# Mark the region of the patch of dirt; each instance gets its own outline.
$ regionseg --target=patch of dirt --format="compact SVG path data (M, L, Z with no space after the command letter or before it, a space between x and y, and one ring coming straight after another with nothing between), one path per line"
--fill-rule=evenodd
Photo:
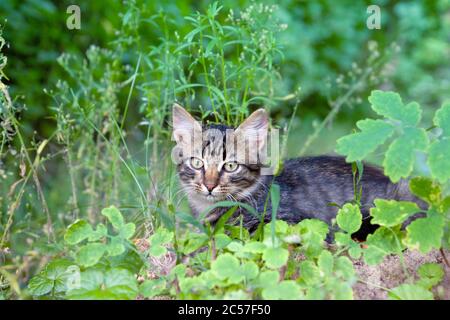
M385 258L381 264L374 266L369 266L361 260L354 261L354 266L359 278L366 283L358 282L353 286L355 299L364 300L376 300L387 299L387 291L379 287L391 289L407 281L408 277L403 268L400 257L395 255L392 255ZM432 251L426 255L414 250L406 250L403 254L406 270L410 273L414 280L418 279L416 271L423 263L437 263L443 266L445 274L442 282L434 288L435 298L443 300L450 300L450 268L445 264L444 259L439 251ZM448 260L450 256L450 251L444 251Z

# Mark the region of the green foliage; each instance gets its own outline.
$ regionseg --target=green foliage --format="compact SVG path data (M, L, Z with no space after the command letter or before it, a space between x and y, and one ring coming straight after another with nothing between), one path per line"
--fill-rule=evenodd
M162 255L166 253L168 249L163 245L165 245L172 242L173 238L173 233L166 230L167 229L160 228L150 237L149 242L150 246L150 250L149 253L153 256L157 257Z
M337 142L336 152L347 156L346 160L350 162L364 159L379 146L385 142L395 131L397 137L392 141L386 151L383 164L385 174L390 177L393 182L397 182L402 178L408 177L411 173L416 162L416 152L421 151L428 154L428 164L433 178L442 183L446 182L450 177L450 157L446 157L448 152L448 120L450 112L450 104L446 103L435 113L434 125L442 131L439 137L429 136L426 130L419 127L421 118L422 110L419 104L414 102L404 105L398 93L374 90L369 98L373 111L386 118L382 120L367 119L358 121L357 126L362 131L340 138Z
M90 224L83 220L78 220L69 226L64 236L65 241L68 246L68 258L53 260L39 273L30 280L28 287L30 294L35 297L50 296L54 298L81 299L134 299L138 292L138 284L134 274L142 268L143 261L136 252L136 249L129 239L133 236L135 228L133 223L125 223L122 215L116 207L112 206L101 211L117 234L111 234L105 225L100 223L94 230Z
M450 102L445 102L442 106L435 114L433 121L435 126L439 127L442 131L440 138L435 140L430 146L428 163L433 175L439 182L443 183L450 179L450 109Z
M420 208L415 203L404 201L387 200L379 199L375 199L375 207L371 209L372 223L375 224L379 224L386 227L393 227L401 224L410 216L415 213L420 212Z
M353 299L353 295L352 286L356 280L352 262L347 257L341 256L336 258L328 251L322 251L316 261L303 261L300 265L300 271L302 275L301 280L302 287L307 288L306 297L308 299L336 299L340 300L345 299Z
M347 156L346 160L349 162L358 160L362 160L367 157L369 153L373 152L390 137L396 132L397 137L389 146L385 154L383 165L385 170L385 174L390 177L393 182L398 182L400 178L409 176L413 168L415 157L415 152L419 150L424 151L428 146L428 138L424 129L416 127L420 121L422 111L418 103L414 102L404 105L399 95L393 92L385 92L376 90L371 93L369 99L372 109L378 114L385 117L385 120L374 120L368 119L359 121L357 124L361 132L341 138L337 141L337 152Z
M362 216L358 206L350 204L345 204L339 211L336 220L339 227L346 232L350 234L358 231L361 226L362 222Z
M393 300L433 300L433 294L430 289L441 282L444 276L444 272L442 266L434 263L425 263L418 268L419 280L412 284L403 284L393 289L388 292L388 297Z
M134 275L129 271L124 269L112 268L105 272L94 270L88 270L81 273L81 277L80 286L76 288L72 288L67 291L67 298L75 300L126 300L133 299L137 296L138 290L138 286Z
M415 220L411 224L406 227L407 235L404 242L408 247L418 249L424 253L429 252L432 248L437 249L441 248L443 235L444 235L445 219L441 214L437 213L429 213L427 217Z
M421 209L413 202L376 199L374 208L369 211L372 217L371 223L382 226L375 233L367 238L367 248L364 252L364 260L370 264L377 264L387 255L393 253L399 253L404 246L413 249L417 249L424 253L447 246L448 228L450 221L448 201L442 194L442 189L449 181L450 158L444 155L450 148L446 148L449 128L450 106L447 102L435 113L434 124L437 129L434 134L420 127L422 110L418 103L412 102L405 105L397 93L391 92L373 91L369 98L373 111L386 118L375 120L367 119L361 121L378 121L383 126L390 127L397 137L391 142L385 151L383 165L385 174L394 182L411 175L414 165L418 162L417 151L422 151L427 157L426 161L431 177L416 177L411 179L409 185L411 192L429 204L428 210ZM361 148L363 143L374 146L380 146L386 139L380 141L378 135L367 133L364 137L365 141L361 140L362 131L344 137L338 140L337 152L347 156L347 161L362 160L368 156L367 149ZM336 238L338 244L349 247L349 253L356 258L360 250L356 248L349 237L341 233ZM411 222L409 218L423 212L427 214L423 217L417 217ZM338 221L344 217L342 213L338 217ZM406 230L400 227L407 223ZM375 148L368 150L373 152Z
M367 120L361 120L356 123L357 127L362 131L349 136L338 139L337 150L338 153L347 155L346 161L350 162L363 159L370 153L374 151L378 146L382 144L393 134L394 130L391 125L390 125L380 120L365 119Z
M418 274L420 278L418 282L416 283L427 289L430 289L441 282L442 281L444 276L444 272L443 267L439 265L434 263L426 263L422 265L421 265L418 270Z
M264 249L263 255L262 257L268 268L277 269L281 267L286 264L289 256L289 252L285 249L281 248L269 248L271 247Z
M428 178L424 177L416 177L411 179L409 185L411 192L418 197L426 202L431 205L438 205L441 201L441 188L439 184Z
M433 300L433 294L419 285L407 284L403 284L398 287L391 290L388 295L390 299L397 300Z
M61 294L67 290L67 284L72 274L69 267L74 265L71 261L63 259L55 259L48 264L39 274L32 278L28 285L30 293L34 296L41 296L49 294L54 297L56 297Z
M399 241L399 239L401 236L399 232L386 227L381 227L372 234L367 237L366 243L367 247L364 251L364 260L367 264L371 265L375 265L381 263L386 256L390 254L400 254L403 249L403 247Z

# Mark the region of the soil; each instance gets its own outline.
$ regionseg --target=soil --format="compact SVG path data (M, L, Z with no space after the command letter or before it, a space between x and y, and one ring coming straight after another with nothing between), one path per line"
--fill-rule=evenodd
M363 279L365 283L359 282L354 285L354 298L360 300L378 300L387 299L387 294L386 290L379 288L381 287L390 289L408 281L408 276L405 272L399 256L392 255L386 257L381 264L374 266L369 266L360 260L354 262L354 266L359 279ZM446 264L442 255L439 251L432 251L426 255L414 250L406 250L403 254L405 268L414 280L418 279L416 272L420 265L427 263L437 263L443 266L445 273L443 281L439 285L434 288L435 298L443 300L450 300L450 268ZM450 259L450 252L445 250L446 260Z

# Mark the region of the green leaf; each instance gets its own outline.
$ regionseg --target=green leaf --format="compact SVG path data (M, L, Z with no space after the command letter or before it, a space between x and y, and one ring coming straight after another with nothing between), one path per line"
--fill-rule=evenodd
M262 257L266 264L267 268L277 269L281 267L287 263L289 256L289 251L283 248L274 248L270 247L265 249Z
M344 256L339 256L335 261L335 275L343 279L349 280L353 280L355 277L355 272L352 261L348 258Z
M416 203L405 201L388 200L380 199L376 199L374 202L376 206L370 209L370 213L372 217L371 224L378 224L387 227L391 227L402 224L407 218L413 214L421 211L421 210Z
M373 90L371 94L368 99L372 106L372 109L379 114L389 119L394 120L400 121L404 124L414 126L418 124L421 118L421 108L417 102L412 102L404 106L402 100L398 93L387 91Z
M235 254L243 252L244 247L242 243L238 241L232 241L227 247L228 250L234 252Z
M108 231L105 225L101 223L100 222L97 226L96 230L92 232L92 233L89 237L89 241L97 241L107 236Z
M436 263L426 263L422 265L421 265L418 270L418 274L420 278L417 284L425 288L426 289L430 289L434 286L440 283L443 279L444 275L444 271L442 266Z
M266 247L263 243L256 241L251 241L246 243L245 244L243 250L246 252L252 253L259 254L263 253L266 248Z
M320 253L323 247L323 244L328 233L328 225L324 222L320 220L316 219L305 219L292 228L297 231L301 239L301 243L306 251L306 255L310 257L315 256Z
M220 250L221 249L225 248L226 246L232 242L232 239L228 236L225 234L221 233L214 236L215 241L216 249Z
M114 206L109 207L102 210L101 214L106 217L112 225L116 230L120 230L121 228L124 224L124 220L122 215L118 209Z
M177 211L176 214L176 216L180 222L181 222L192 225L196 227L202 232L206 235L207 231L203 224L201 223L191 214L186 213Z
M81 287L72 289L67 292L67 298L74 300L128 300L135 299L138 293L138 286L137 281L133 274L127 270L115 268L116 269L111 269L103 273L97 270L88 270L81 273L80 286Z
M258 276L259 270L259 269L256 263L252 261L246 261L248 262L244 262L241 267L242 273L247 282L248 281L254 279Z
M122 242L122 239L119 237L113 237L110 242L107 246L106 249L108 253L109 256L117 256L125 252L125 247Z
M262 294L263 299L270 300L295 300L302 299L303 295L300 288L296 282L292 280L286 280L277 284L263 289Z
M271 271L273 270L269 271L265 271L261 272L259 277L258 280L258 284L261 288L274 286L278 283L279 277L279 273L276 271Z
M321 275L319 269L312 261L308 260L300 262L300 276L301 280L305 282L308 286L313 286L320 283L321 281Z
M183 251L184 254L189 254L193 252L206 245L209 239L209 238L206 234L202 233L194 233L189 236L189 239L186 245L184 246Z
M415 220L410 224L406 227L407 235L404 241L408 247L420 250L422 253L426 253L433 249L433 248L438 249L441 247L441 243L444 232L444 218L439 214L430 214L426 218L422 218Z
M95 265L101 259L107 248L107 246L103 244L97 243L91 243L80 247L80 248L76 256L76 262L85 267L87 267Z
M42 296L47 294L51 292L54 286L54 282L43 275L39 274L36 274L30 281L28 285L28 287L29 291L32 296Z
M167 229L163 228L159 228L154 234L150 236L149 241L150 246L149 249L149 254L155 257L158 257L166 253L167 251L166 245L172 242L174 235L174 233L167 230Z
M352 240L350 234L342 232L336 232L334 235L335 243L341 246L346 246L350 244Z
M326 299L326 291L321 287L308 287L304 289L306 289L306 293L305 298L308 300L322 300Z
M230 291L226 292L224 296L223 295L223 300L251 300L251 294L243 290L237 290L235 291Z
M182 264L178 264L170 271L170 275L171 277L180 279L185 277L187 268L186 265Z
M271 210L271 220L270 224L271 228L270 227L271 233L270 231L272 242L273 243L275 242L275 238L276 220L278 210L280 201L280 186L277 184L273 183L270 188Z
M356 242L352 241L352 243L348 251L349 255L354 259L359 259L361 255L363 250L362 249L360 245Z
M366 120L361 120L356 123L357 127L362 131L345 136L337 140L336 152L342 155L346 155L346 162L352 162L362 160L370 153L374 151L377 147L385 142L394 132L394 128L392 125L380 120L364 119Z
M332 255L329 251L325 250L323 250L318 258L318 264L319 270L322 276L329 276L333 272L334 260Z
M361 226L362 222L362 215L360 211L358 206L353 204L347 203L339 210L336 219L338 226L343 230L351 234L359 230Z
M392 142L385 154L383 165L385 174L394 182L398 182L400 178L409 176L413 169L416 154L416 150L425 150L428 145L428 137L426 131L421 128L407 127L403 129L403 134Z
M322 243L325 239L328 232L328 225L324 222L320 220L316 219L305 219L297 224L298 230L303 242L310 243Z
M84 220L77 220L68 227L66 233L65 232L64 238L67 244L71 245L75 245L88 238L93 235L93 230L90 224Z
M400 234L394 230L384 227L380 227L372 234L368 235L366 243L367 249L363 250L364 256L364 260L367 264L372 265L378 264L383 260L385 256L393 253L397 253L401 252L402 248L401 243L398 243L400 238Z
M224 227L224 226L228 220L232 217L236 210L237 210L238 206L234 206L227 210L227 212L220 217L214 228L214 230L213 234L218 234L218 233L223 231Z
M239 260L235 257L228 253L218 256L216 260L212 262L211 266L211 270L219 279L223 280L227 280L231 283L239 283L244 279L244 275L240 271L240 267Z
M71 274L68 269L75 264L74 263L64 259L57 259L52 261L39 273L30 280L28 287L30 294L34 296L42 296L51 293L55 294L60 293L66 291L66 286L68 279Z
M444 139L433 142L430 147L428 151L428 160L427 162L430 168L433 177L440 182L443 183L447 182L450 177L450 138L444 138Z
M151 246L148 251L151 256L155 257L159 257L167 253L168 251L166 247L159 245L154 245L156 246Z
M394 300L433 300L433 294L429 291L418 285L410 284L403 284L389 291L388 295L389 299Z
M152 235L151 235L149 239L150 245L158 245L167 244L171 242L173 240L174 234L175 233L171 232L164 228L160 228Z
M349 233L337 232L335 234L335 243L341 246L348 246L348 252L350 256L354 259L359 259L361 255L362 251L361 247L359 243L354 241Z
M242 281L241 275L238 276L238 272L236 272L235 277L240 277L241 278L235 280L235 278L234 277L228 278L226 279L228 280L223 280L219 279L215 273L211 270L207 270L206 272L202 272L198 278L199 280L199 284L205 289L211 290L216 287L224 287L229 284L234 284L238 283Z
M331 299L336 300L352 300L353 298L353 292L352 288L350 284L339 279L333 278L329 278L326 287Z
M180 279L179 284L181 292L185 293L189 293L198 285L203 281L200 278L199 280L199 276L195 276L193 277L188 277Z
M124 239L129 239L134 235L135 231L136 228L134 223L127 223L120 228L120 236Z
M151 298L160 294L163 293L166 288L166 280L162 278L158 278L158 279L147 280L142 283L139 288L140 293L146 298Z
M107 261L108 265L112 268L116 268L125 269L129 271L134 274L138 273L141 269L144 263L140 255L137 253L135 248L130 248L125 250L125 252L119 255L115 256L108 256Z
M264 235L271 234L272 230L272 227L274 224L275 229L275 234L278 235L285 235L287 232L289 228L289 226L287 222L282 220L275 220L275 223L273 224L273 222L265 224L264 227Z
M409 186L412 193L423 200L424 200L430 204L434 204L435 205L439 203L441 198L441 189L439 185L429 178L425 177L415 177L409 181Z
M435 125L439 127L443 130L443 135L447 137L450 137L450 101L445 101L447 102L444 102L440 109L436 112L433 120Z
M444 198L440 204L438 210L439 208L439 211L445 214L445 213L450 212L450 196L448 196Z

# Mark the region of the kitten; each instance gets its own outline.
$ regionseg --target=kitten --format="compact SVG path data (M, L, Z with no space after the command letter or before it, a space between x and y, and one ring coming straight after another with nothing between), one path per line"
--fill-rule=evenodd
M276 177L262 174L262 161L260 156L247 156L254 151L264 150L269 123L268 116L264 109L259 109L252 114L236 129L221 125L202 126L182 107L173 105L173 136L177 144L176 152L178 165L177 169L182 188L186 192L191 209L197 217L218 201L230 200L246 203L255 208L257 212L262 213L266 205L265 223L271 220L271 205L267 198L271 183L280 185L280 202L276 218L294 224L304 219L315 218L324 221L331 227L338 210L337 206L329 205L333 203L340 206L354 199L354 189L352 167L342 157L332 156L303 157L284 161L282 170ZM362 188L361 203L361 210L363 217L363 226L353 236L362 240L378 226L370 224L369 210L376 198L414 201L424 208L425 204L410 193L407 181L403 180L397 184L392 183L379 168L365 164L360 184ZM244 226L251 232L257 229L260 219L243 208L238 208L236 215L242 214ZM209 212L206 219L213 224L230 208L216 208ZM331 241L334 230L333 227L326 241Z

